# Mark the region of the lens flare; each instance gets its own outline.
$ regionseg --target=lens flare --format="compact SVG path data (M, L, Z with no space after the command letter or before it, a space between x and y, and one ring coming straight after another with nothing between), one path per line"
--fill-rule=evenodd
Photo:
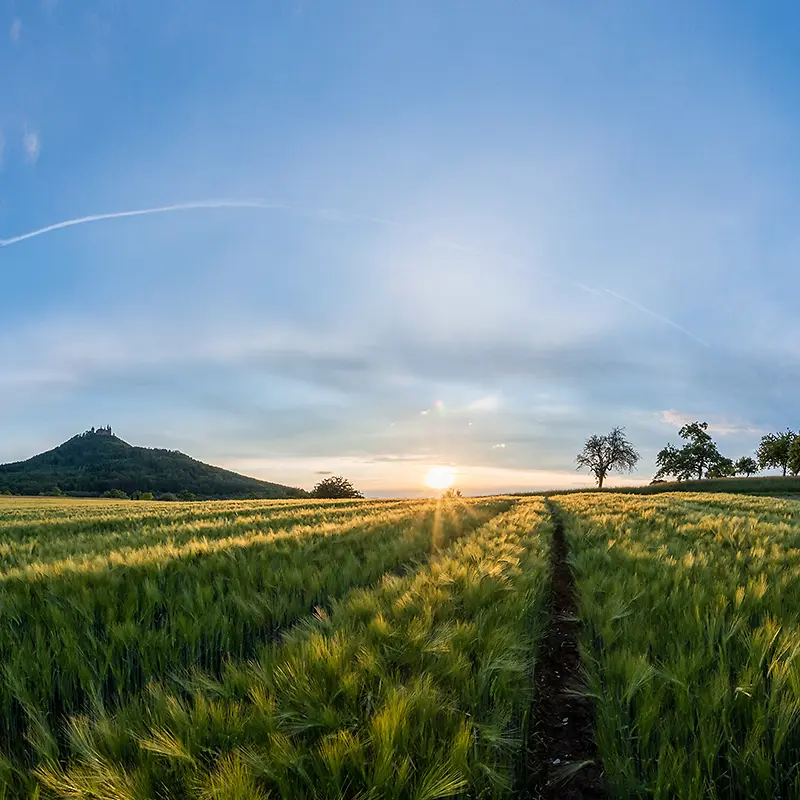
M446 466L437 466L430 469L425 479L425 483L428 487L439 490L450 488L456 480L457 474L455 468Z

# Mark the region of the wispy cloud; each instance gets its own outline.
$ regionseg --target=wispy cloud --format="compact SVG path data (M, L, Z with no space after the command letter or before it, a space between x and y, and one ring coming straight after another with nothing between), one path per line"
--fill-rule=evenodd
M432 467L429 459L394 461L377 461L371 458L342 456L323 460L325 464L334 468L335 473L347 475L368 496L429 496L432 490L424 485L424 478ZM478 494L558 488L583 488L593 485L591 476L580 474L571 470L508 468L477 464L458 466L457 486L467 494ZM258 457L231 457L213 459L226 468L265 479L274 479L278 476L289 484L309 487L316 483L322 459L313 457L262 458ZM646 485L650 479L624 476L611 481L610 486L633 485Z
M504 449L506 448L506 444L504 443L499 443L492 446L492 449Z
M20 38L22 29L22 23L21 19L17 18L13 20L13 21L10 27L9 34L11 41L18 42Z
M711 421L701 419L700 421L708 421L708 431L720 436L748 434L761 434L766 431L751 423L744 421L719 420ZM671 426L678 428L697 420L697 415L672 409L661 412L661 421Z
M41 150L41 143L39 134L34 131L26 131L23 136L23 145L27 160L34 165L38 160Z
M492 395L488 395L471 402L465 406L464 411L473 412L490 412L498 410L500 406L500 400L498 396L494 394Z

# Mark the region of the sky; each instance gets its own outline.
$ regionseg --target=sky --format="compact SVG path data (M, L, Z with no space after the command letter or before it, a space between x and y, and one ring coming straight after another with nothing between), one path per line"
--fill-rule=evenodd
M621 425L642 456L638 469L618 483L649 483L657 453L687 420L706 420L724 455L750 455L763 432L797 427L800 386L800 105L798 101L800 8L791 2L604 2L243 0L222 6L207 0L0 0L0 462L24 459L92 426L107 425L131 444L168 448L263 479L309 488L328 473L344 474L369 496L425 494L424 476L435 464L456 469L457 484L466 494L591 485L591 476L575 471L575 458L587 436Z

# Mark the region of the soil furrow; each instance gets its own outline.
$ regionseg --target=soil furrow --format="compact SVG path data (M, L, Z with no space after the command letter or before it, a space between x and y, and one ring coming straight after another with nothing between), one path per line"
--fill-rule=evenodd
M528 789L523 795L538 800L576 800L580 798L607 798L594 738L594 710L591 700L580 693L583 682L578 640L581 625L577 613L574 580L567 561L568 549L559 509L548 501L554 524L551 558L551 587L549 601L549 621L538 658L535 685L534 711L529 748Z

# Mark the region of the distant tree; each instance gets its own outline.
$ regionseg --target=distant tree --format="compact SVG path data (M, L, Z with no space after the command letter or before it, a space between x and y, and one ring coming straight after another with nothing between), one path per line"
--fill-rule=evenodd
M688 479L692 476L692 472L688 465L683 453L672 444L667 444L656 456L656 461L657 471L654 477L654 482L659 481L664 482L666 478L671 477L679 481Z
M110 499L130 499L128 494L122 490L118 489L113 489L103 493L102 497Z
M792 475L796 475L800 474L800 435L796 436L789 449L789 456L787 466Z
M702 479L706 470L727 461L719 452L715 443L707 432L708 424L704 422L692 422L679 429L679 436L687 442L679 449L670 443L656 455L657 470L655 478L664 478L672 475L679 481L693 478Z
M725 457L721 457L718 461L708 467L706 474L706 478L717 478L734 477L736 474L736 470L734 462L730 459Z
M177 494L171 492L167 492L160 495L159 494L158 501L174 502L178 500Z
M140 494L138 499L144 501L154 501L154 496L152 492L147 491Z
M734 464L736 475L744 475L749 477L757 473L759 470L758 464L755 459L748 457L740 457Z
M444 499L448 499L459 498L463 496L460 490L452 488L447 488L449 489L444 490L441 496Z
M196 495L193 492L186 490L179 492L177 496L179 500L184 501L193 501L197 499Z
M639 454L624 436L624 428L614 427L609 434L601 435L592 435L586 440L583 450L576 458L578 469L587 468L596 477L598 488L602 488L608 473L613 470L631 472L640 459Z
M761 469L772 468L781 468L784 477L786 475L789 461L789 454L791 446L799 435L788 429L782 433L769 433L762 438L756 453Z
M346 478L339 476L333 476L320 481L314 488L311 493L312 498L324 499L363 498L363 494L356 490L351 482Z

